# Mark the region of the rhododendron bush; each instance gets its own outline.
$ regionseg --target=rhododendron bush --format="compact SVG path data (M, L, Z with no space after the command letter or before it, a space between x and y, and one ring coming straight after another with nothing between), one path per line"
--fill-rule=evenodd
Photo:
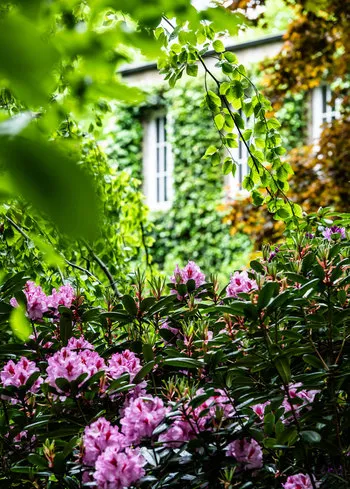
M191 260L177 266L167 285L157 277L147 282L140 272L134 274L129 294L104 303L99 299L88 303L82 291L69 281L54 291L44 281L35 284L21 273L7 278L0 287L1 357L0 385L1 401L1 487L72 488L95 487L99 489L148 488L240 488L283 489L348 488L350 475L349 360L349 244L346 227L349 217L336 218L321 210L300 223L278 248L264 248L261 258L252 261L246 270L232 270L230 283L218 284L214 270L202 270ZM17 339L22 323L30 326L30 335L23 344Z

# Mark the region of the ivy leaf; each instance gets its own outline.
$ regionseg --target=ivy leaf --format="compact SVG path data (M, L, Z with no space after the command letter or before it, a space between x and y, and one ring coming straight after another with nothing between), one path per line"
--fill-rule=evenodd
M214 105L214 107L221 107L221 100L219 96L211 90L208 90L207 95L208 100L209 98L209 106Z
M236 126L240 129L244 129L245 126L244 121L240 114L236 112L236 113L233 114L234 119Z
M222 170L224 175L227 175L232 171L233 167L233 163L231 159L230 158L226 158L223 164Z
M235 80L231 85L231 90L233 95L236 99L240 99L244 94L243 87L241 82L237 80Z
M205 153L202 158L204 159L209 156L211 156L218 152L218 148L212 145L208 147Z
M238 62L237 56L233 53L228 51L224 53L224 56L227 61L233 64L237 64Z

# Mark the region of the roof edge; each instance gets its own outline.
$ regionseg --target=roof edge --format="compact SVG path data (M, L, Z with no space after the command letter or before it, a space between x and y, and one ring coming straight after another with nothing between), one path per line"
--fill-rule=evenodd
M257 46L261 46L275 42L282 41L284 33L280 33L266 36L256 39L236 44L226 46L226 51L233 51L237 52L253 47ZM154 70L158 69L157 68L157 63L153 62L149 62L135 66L126 67L119 70L117 72L123 76ZM203 57L211 56L217 53L213 50L209 50Z

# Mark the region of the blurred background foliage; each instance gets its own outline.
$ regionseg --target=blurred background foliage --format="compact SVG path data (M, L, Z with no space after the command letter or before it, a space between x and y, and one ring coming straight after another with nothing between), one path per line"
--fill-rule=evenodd
M349 69L350 35L348 27L350 16L350 5L339 0L284 0L284 5L293 11L292 19L284 35L284 43L280 52L275 58L265 61L259 68L265 74L261 82L261 89L272 101L278 116L286 130L288 151L287 159L295 172L291 179L289 195L292 200L302 205L304 212L314 212L321 206L330 206L340 212L346 211L348 207L349 183L350 179L348 163L350 154L349 91ZM277 241L281 238L282 224L274 221L271 215L263 209L254 207L250 198L232 203L225 219L230 226L233 234L244 229L251 237L257 250L264 241ZM317 146L313 146L306 138L305 128L309 122L306 113L300 108L309 102L308 91L324 83L331 87L333 96L331 104L337 100L340 113L339 118L325 125ZM264 7L269 3L264 0L233 0L230 7L234 11L252 12L256 11L255 21L257 25L269 27L269 17L264 14ZM299 110L294 113L294 107L289 106L292 98L299 106Z
M53 285L61 284L69 275L100 288L103 294L123 292L125 278L136 263L143 265L149 261L148 248L152 241L145 207L140 189L140 172L133 175L126 168L132 166L132 159L115 162L112 154L106 155L97 143L106 113L110 111L110 101L120 100L130 105L141 102L145 96L140 89L126 85L116 71L136 54L154 60L160 52L160 42L153 37L152 29L158 25L163 14L197 25L205 17L220 31L228 24L231 34L237 33L246 18L242 15L230 12L221 7L207 8L199 14L189 1L157 0L147 5L134 0L127 4L118 0L56 1L37 0L29 2L9 1L0 5L0 41L3 47L0 56L0 233L1 274L23 270L34 279L41 274L49 277ZM126 129L131 140L138 126Z
M136 1L125 5L116 0L70 1L49 2L40 0L32 2L6 2L0 7L1 42L10 48L2 51L0 69L0 173L0 253L3 272L25 268L32 278L45 273L56 286L69 276L100 288L102 294L123 292L125 278L136 263L143 266L152 262L154 267L169 272L175 264L193 258L203 267L229 271L247 262L253 248L257 251L265 241L278 241L283 227L262 208L254 207L250 197L224 203L223 179L214 168L200 160L209 144L216 144L218 139L209 114L199 108L201 99L196 82L169 91L162 89L150 94L125 84L116 74L119 67L136 55L153 60L159 52L159 44L149 33L158 23L162 12L195 25L202 17L212 20L217 31L228 27L233 36L246 21L240 12L247 14L253 28L240 35L240 40L287 29L281 54L259 67L251 67L250 73L267 96L272 97L290 162L295 172L290 182L290 197L308 211L329 205L340 211L346 210L349 181L347 163L349 152L349 124L346 113L348 80L346 65L349 39L346 23L349 8L338 1L313 2L282 0L233 1L230 9L210 8L198 13L187 0L175 3L165 0L143 5ZM175 152L175 200L171 212L148 214L141 191L142 167L142 122L149 109L165 106L174 123L171 142ZM342 101L342 117L325 128L317 149L310 147L306 138L308 90L324 81L331 83L335 96Z
M153 265L169 274L177 263L184 263L190 258L195 260L203 267L224 273L227 280L230 270L246 260L251 246L247 236L240 234L232 239L228 226L222 222L223 213L218 210L224 199L224 177L218 173L218 169L200 159L210 144L219 144L219 136L213 124L210 112L201 106L203 95L201 91L203 80L199 79L181 84L175 89L170 90L163 87L151 90L146 100L138 108L120 104L106 124L106 130L102 143L105 147L105 152L117 162L118 168L127 168L134 177L138 178L142 171L142 123L155 108L159 110L163 107L172 123L169 133L169 141L173 150L174 164L174 189L175 193L171 208L166 211L153 211L148 218L151 224L147 237L153 241L150 253Z

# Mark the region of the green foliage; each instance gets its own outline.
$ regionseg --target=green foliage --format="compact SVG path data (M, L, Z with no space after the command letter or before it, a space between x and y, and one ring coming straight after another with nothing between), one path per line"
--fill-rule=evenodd
M153 253L155 261L160 264L166 262L168 271L177 263L186 263L188 259L193 259L203 267L226 271L231 266L237 266L245 251L249 250L249 240L239 235L233 238L230 234L227 226L222 223L223 214L220 210L225 197L224 189L225 185L223 177L218 176L218 170L207 160L203 160L202 157L207 147L220 145L219 136L211 121L211 113L203 107L200 111L202 99L199 83L189 82L165 93L167 114L173 123L172 131L169 136L174 153L174 180L175 194L171 209L166 214L166 219L161 213L154 217L154 238Z
M42 216L22 202L13 202L11 206L3 205L0 209L2 224L0 239L0 254L4 270L8 272L23 270L34 279L50 275L52 286L62 285L63 279L73 275L77 284L84 284L85 289L91 287L96 295L96 286L100 284L100 296L109 295L119 289L124 290L126 274L130 272L132 260L142 260L143 232L147 232L146 218L147 212L143 202L143 197L139 190L140 182L124 170L117 170L112 160L108 160L106 156L93 138L83 137L76 132L74 138L81 148L82 157L81 166L93 180L103 217L101 229L92 246L86 240L73 241L62 234ZM93 219L86 209L86 219Z
M152 229L148 236L150 247L149 251L153 262L170 273L176 263L185 263L191 258L204 267L213 267L228 277L228 269L236 267L245 259L245 254L250 248L248 239L240 235L232 238L226 225L221 222L223 214L220 209L224 201L224 178L218 176L217 169L208 162L202 159L203 153L221 142L212 121L210 111L201 108L202 96L200 92L200 82L187 81L174 89L153 89L143 104L138 107L130 107L118 104L109 119L103 136L106 153L115 160L118 168L124 168L136 177L142 173L142 141L143 129L140 121L146 118L153 110L164 109L170 122L168 136L173 151L174 167L174 197L171 208L166 211L152 212L149 217Z
M196 61L202 66L205 72L205 87L206 93L204 101L210 110L221 139L221 146L226 148L232 160L232 168L236 163L230 152L232 135L237 131L239 138L248 150L249 155L248 162L250 170L243 183L243 187L255 195L254 204L266 204L269 211L274 214L276 219L288 221L290 225L297 226L298 221L297 217L301 215L301 208L287 198L289 175L293 173L289 164L281 158L285 151L279 131L280 123L275 117L271 117L272 105L259 91L248 77L244 66L239 65L237 58L232 53L221 52L217 57L216 70L210 70L207 65L207 61L203 57L214 45L217 40L214 32L205 28L204 24L198 28L192 30L191 34L182 45L177 43L178 31L173 28L164 27L164 35L167 39L166 46L166 53L159 63L160 71L169 81L170 86L174 86L181 77L187 65ZM253 118L253 127L248 131L244 131L247 127L242 115ZM213 156L205 155L215 165L219 163L217 152L213 152ZM224 173L229 169L229 163L227 158L222 165ZM208 79L214 84L214 89L208 88Z
M231 487L266 489L281 489L288 476L303 473L312 479L311 487L323 489L349 489L349 343L348 330L350 318L348 303L349 267L349 240L336 233L328 241L322 233L329 226L350 224L349 214L337 219L326 209L299 221L299 233L291 230L277 253L272 257L267 247L261 260L252 262L249 277L257 283L248 291L231 298L215 279L196 287L195 280L169 285L181 295L169 294L157 279L147 286L141 273L135 273L134 291L106 305L98 299L93 306L78 293L70 308L59 307L60 318L47 311L40 320L30 322L35 335L24 344L17 342L7 326L11 316L10 298L20 292L25 279L22 273L11 277L0 286L0 355L4 363L24 356L39 368L18 387L1 381L0 431L1 483L8 488L37 486L48 489L90 487L82 482L82 472L94 471L94 466L84 465L82 441L85 427L103 416L123 431L123 418L132 393L144 400L146 395L138 390L142 385L150 396L158 396L168 409L153 431L132 446L140 445L145 462L146 475L136 485L143 489L156 489L162 485L172 489L193 488L221 489ZM142 360L135 376L121 370L113 379L105 366L93 375L82 374L71 379L63 374L50 383L47 374L48 358L61 350L71 336L79 338L82 333L108 364L112 354L132 350ZM227 456L231 442L256 440L262 455L262 466L252 467L247 463L255 460L253 450L245 463L243 455ZM177 419L189 423L190 435L179 439L175 448L163 442L162 437ZM89 356L84 348L73 354L77 363L82 355ZM252 408L267 402L259 416Z

